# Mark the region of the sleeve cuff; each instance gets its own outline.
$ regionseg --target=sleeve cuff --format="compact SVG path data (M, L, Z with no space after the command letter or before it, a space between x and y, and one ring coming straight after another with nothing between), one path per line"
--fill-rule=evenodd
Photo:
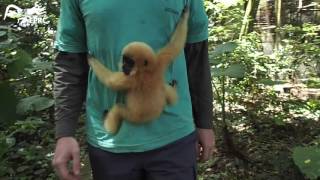
M194 43L203 41L208 39L208 30L206 30L204 31L199 34L189 35L187 38L187 43Z
M70 125L70 124L63 123L63 121L62 121L58 123L57 122L55 129L55 138L58 139L62 137L74 137L75 135L75 131L76 127L75 123L71 128ZM64 122L66 122L65 120Z
M58 50L59 51L67 52L72 53L82 53L87 52L87 48L80 46L72 46L65 44L64 44L60 42L56 41L54 44L54 48Z

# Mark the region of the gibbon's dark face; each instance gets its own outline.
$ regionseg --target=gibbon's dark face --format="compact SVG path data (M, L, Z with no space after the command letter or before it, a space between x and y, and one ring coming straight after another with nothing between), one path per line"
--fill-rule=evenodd
M144 71L150 69L148 66L149 66L149 61L148 59L136 60L136 58L131 58L125 55L123 56L122 71L123 71L125 75L132 75L136 73L138 71Z
M133 75L137 73L143 73L152 71L155 67L156 63L155 55L153 51L147 44L139 42L132 42L125 47L123 51L122 61L123 61L122 69L125 74L128 75Z
M123 71L125 75L130 75L130 73L135 65L135 61L129 57L125 55L123 56L123 60L122 71Z

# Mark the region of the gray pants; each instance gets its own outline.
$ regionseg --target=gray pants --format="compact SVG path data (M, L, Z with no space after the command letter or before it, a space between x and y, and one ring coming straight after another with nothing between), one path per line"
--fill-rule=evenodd
M196 133L193 133L185 137L170 144L155 150L139 153L113 153L102 150L89 145L89 155L92 168L93 176L95 180L196 180L196 151L195 147L196 141Z

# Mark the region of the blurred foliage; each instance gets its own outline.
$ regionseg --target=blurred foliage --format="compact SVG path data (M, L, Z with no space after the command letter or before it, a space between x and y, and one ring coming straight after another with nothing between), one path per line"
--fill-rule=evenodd
M54 33L54 29L56 29L58 3L55 1L29 1L0 0L0 68L0 120L0 179L54 179L55 175L51 167L52 152L54 148L53 122L52 114L53 110L52 87L52 62L54 55L52 46ZM26 27L21 27L17 19L8 17L3 21L5 9L8 5L14 4L23 9L30 9L35 6L35 2L45 8L44 23L40 24L36 23L31 23ZM26 14L22 14L16 18L23 18Z
M263 35L258 25L254 30L239 40L240 29L244 14L244 1L240 1L236 4L229 6L224 5L227 1L210 0L206 1L207 12L211 21L210 27L210 58L212 66L212 74L214 91L215 127L218 139L218 146L219 152L213 160L200 166L200 179L302 179L313 178L317 178L320 167L316 160L312 161L312 168L304 166L297 160L297 156L306 158L305 153L315 158L317 151L306 151L320 136L320 104L319 96L310 98L307 94L309 88L319 88L320 40L320 30L318 24L307 23L297 24L287 24L276 30L282 34L281 48L273 50L272 54L265 54ZM294 153L300 145L306 149L300 149L299 154ZM314 90L319 93L319 89Z

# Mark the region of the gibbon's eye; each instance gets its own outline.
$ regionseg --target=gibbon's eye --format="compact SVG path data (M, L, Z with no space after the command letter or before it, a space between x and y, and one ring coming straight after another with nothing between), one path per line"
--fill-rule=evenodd
M144 66L147 66L148 65L148 61L146 59L144 62Z

